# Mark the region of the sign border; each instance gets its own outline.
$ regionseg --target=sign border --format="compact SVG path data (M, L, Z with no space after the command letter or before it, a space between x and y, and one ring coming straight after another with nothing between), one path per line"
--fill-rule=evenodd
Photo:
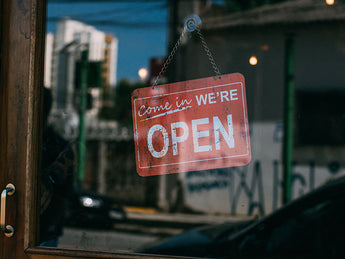
M155 165L141 167L140 163L139 136L137 124L137 114L135 111L135 132L137 155L138 167L141 169L146 169L154 167L158 167L182 164L195 163L199 162L216 160L228 158L247 156L250 152L249 143L249 138L248 134L245 135L246 139L246 148L247 152L244 154L229 156L225 156L207 159L188 161L172 163ZM244 91L243 83L239 81L240 82L234 82L232 83L206 87L195 89L170 93L168 94L164 94L146 97L139 98L135 99L133 105L136 112L136 101L160 97L183 93L197 91L212 88L222 87L232 85L240 84L242 94L242 101L243 111L246 111L246 106L245 108L246 102L245 98L243 98L245 96ZM246 133L248 129L247 130L248 118L245 116L248 116L246 112L243 113L245 123L244 123Z

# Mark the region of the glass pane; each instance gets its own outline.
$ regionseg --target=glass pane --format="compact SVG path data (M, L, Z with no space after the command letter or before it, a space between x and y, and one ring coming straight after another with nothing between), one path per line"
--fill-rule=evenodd
M345 96L345 76L341 69L345 64L345 19L336 11L345 6L342 1L245 1L233 0L195 1L49 0L48 5L45 65L44 132L41 208L41 245L98 250L214 258L279 257L314 257L328 254L342 258L341 229L337 227L344 213L341 206L345 181L344 154L345 111L342 102ZM297 241L303 237L309 238L306 247ZM328 229L317 227L327 222Z

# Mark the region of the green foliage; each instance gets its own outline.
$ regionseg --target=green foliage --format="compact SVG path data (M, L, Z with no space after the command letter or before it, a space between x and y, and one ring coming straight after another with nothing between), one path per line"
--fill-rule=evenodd
M132 116L131 99L131 95L134 90L138 88L146 87L147 85L141 82L131 82L127 80L121 80L115 88L114 95L113 93L114 99L114 107L104 107L99 115L103 119L111 120L115 120L122 125L127 126L132 126Z
M116 87L115 98L115 118L119 123L127 126L132 125L132 116L131 99L131 95L134 90L138 88L141 88L146 86L143 82L138 82L132 83L126 80L122 80Z
M87 64L87 86L90 88L98 88L102 87L102 75L101 77L102 71L102 62L96 61L88 61ZM81 86L81 61L77 61L75 64L75 88L80 90Z

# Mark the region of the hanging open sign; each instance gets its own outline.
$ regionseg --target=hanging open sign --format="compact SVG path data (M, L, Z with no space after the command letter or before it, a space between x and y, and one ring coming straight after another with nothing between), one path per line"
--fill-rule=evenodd
M138 89L132 93L132 107L137 173L142 176L158 175L182 172L247 165L250 161L251 154L244 77L238 73L225 75Z

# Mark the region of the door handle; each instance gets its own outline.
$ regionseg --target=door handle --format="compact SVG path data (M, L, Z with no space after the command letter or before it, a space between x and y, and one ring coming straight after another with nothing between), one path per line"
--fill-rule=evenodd
M11 184L7 184L6 188L2 191L1 196L1 201L0 222L0 226L6 237L12 237L14 234L14 227L10 225L6 225L5 221L6 215L6 201L7 195L10 196L12 196L15 192L15 187L14 185L10 183Z

